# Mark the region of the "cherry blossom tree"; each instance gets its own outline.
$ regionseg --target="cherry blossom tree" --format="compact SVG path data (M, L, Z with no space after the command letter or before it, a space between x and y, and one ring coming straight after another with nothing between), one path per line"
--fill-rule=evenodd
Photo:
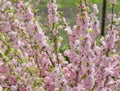
M69 25L64 17L59 14L58 6L56 0L50 0L47 5L48 11L48 27L49 35L44 34L44 28L38 23L40 22L37 15L33 12L35 8L32 8L35 4L32 5L31 0L26 1L18 0L0 0L0 91L119 91L120 87L120 55L118 50L120 41L120 18L113 12L115 3L116 5L116 0L108 0L112 6L112 13L107 15L109 22L106 29L106 33L101 37L100 30L100 21L98 17L99 12L97 4L93 3L90 5L88 0L80 0L77 4L79 12L76 15L76 22L73 28ZM60 50L62 44L61 43L63 39L59 34L59 30L66 32L69 38L69 48L65 49L63 53Z

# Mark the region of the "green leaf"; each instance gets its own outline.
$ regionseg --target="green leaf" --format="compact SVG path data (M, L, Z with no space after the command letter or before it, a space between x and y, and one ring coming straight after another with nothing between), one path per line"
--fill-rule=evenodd
M55 29L57 29L59 25L59 22L58 22L54 24Z
M25 62L28 63L30 61L27 59L25 59Z
M21 65L23 63L22 59L19 59L18 61Z
M49 66L48 72L49 71L50 72L54 71L54 67L53 66Z
M29 70L31 71L35 71L35 68L34 67L30 67Z
M80 37L79 40L82 41L85 39L82 37Z
M36 70L32 67L29 68L26 68L25 70L28 74L29 72L31 76L34 76L33 72Z
M81 75L81 79L85 79L87 77L85 73L82 77Z
M36 13L40 10L38 9L34 9L33 12Z
M95 32L92 30L87 30L88 33L93 34Z
M0 52L0 58L4 57L3 56L2 52L1 54Z
M75 49L75 53L77 53L78 55L79 51L76 47Z
M8 48L5 52L5 56L9 56L7 55L11 52L11 48Z
M9 59L10 60L12 60L14 58L13 54Z
M35 80L33 84L34 88L37 87L37 81Z
M17 78L17 79L22 81L22 77L19 77L21 76L15 73L15 75Z
M12 91L10 89L6 88L4 89L2 90L4 91Z

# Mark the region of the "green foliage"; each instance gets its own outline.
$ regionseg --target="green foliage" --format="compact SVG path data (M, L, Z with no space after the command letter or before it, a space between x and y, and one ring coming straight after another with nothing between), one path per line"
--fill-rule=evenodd
M64 53L65 50L69 50L71 48L67 45L64 45L60 47L59 51L62 53Z
M10 89L6 88L4 88L3 91L12 91Z
M34 83L32 84L34 84L34 88L35 88L39 85L42 86L40 85L44 85L44 80L41 76L39 79L38 77L35 81L34 79Z
M2 59L3 55L0 51L0 59L1 57Z
M59 51L60 51L63 55L65 50L69 50L70 48L70 46L66 45L64 45L60 47ZM64 56L64 59L69 62L70 62L68 57L66 56Z
M92 30L87 30L88 33L93 34L95 32Z
M85 74L82 76L81 77L82 80L86 78L86 74Z
M5 52L5 56L9 56L8 55L12 50L12 48L8 47L8 48Z

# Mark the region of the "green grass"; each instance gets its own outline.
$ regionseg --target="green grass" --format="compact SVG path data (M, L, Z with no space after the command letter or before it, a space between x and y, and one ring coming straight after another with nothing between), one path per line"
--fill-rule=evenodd
M58 7L59 6L62 8L66 8L64 7L68 8L66 7L72 7L76 5L75 2L76 4L77 0L57 0ZM45 7L46 7L48 2L50 1L48 0L43 0L39 5L40 8Z
M77 5L75 4L80 0L56 0L58 5L62 7L63 8L73 7ZM46 7L48 2L50 1L48 0L42 0L42 1L39 5L39 7ZM98 6L102 6L102 0L94 0L94 3L98 4ZM117 6L116 4L115 9L120 9L120 0L117 0ZM92 4L92 0L88 1ZM110 5L109 2L108 5Z

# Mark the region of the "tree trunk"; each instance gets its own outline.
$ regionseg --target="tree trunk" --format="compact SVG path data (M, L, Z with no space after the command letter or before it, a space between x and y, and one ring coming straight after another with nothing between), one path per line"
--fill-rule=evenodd
M101 29L101 35L104 36L105 32L105 24L106 12L106 8L107 4L106 6L107 2L106 0L103 0L102 11L102 16Z

